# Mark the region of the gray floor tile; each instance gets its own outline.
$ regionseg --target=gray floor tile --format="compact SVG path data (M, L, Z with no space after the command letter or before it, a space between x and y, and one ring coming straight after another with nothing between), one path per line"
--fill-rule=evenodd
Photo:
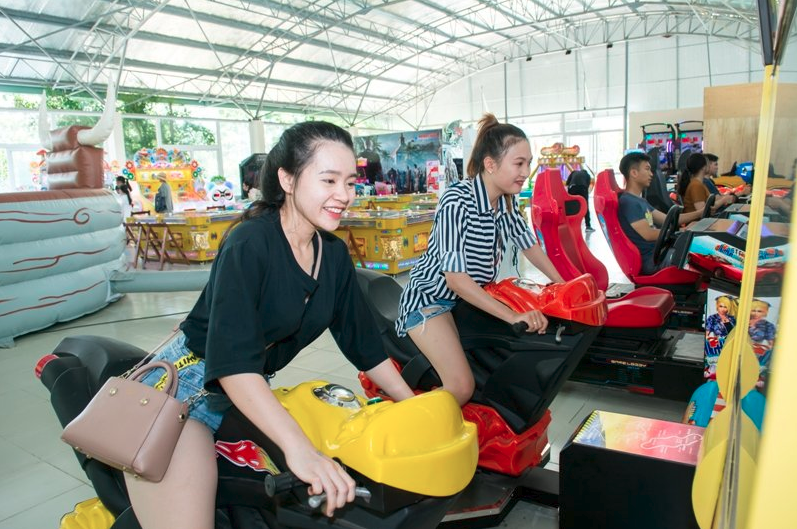
M0 529L41 529L58 528L62 517L73 510L76 504L96 496L93 489L87 485L81 485L77 487L36 505L4 520L0 521Z
M3 474L0 478L0 520L4 520L16 514L23 512L84 484L74 478L46 463L41 462Z

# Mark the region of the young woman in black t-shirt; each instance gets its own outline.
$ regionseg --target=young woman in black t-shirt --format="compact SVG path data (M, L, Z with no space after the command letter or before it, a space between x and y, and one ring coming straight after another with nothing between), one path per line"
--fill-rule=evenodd
M300 350L329 328L344 355L398 401L413 394L385 354L372 315L366 310L345 243L329 233L339 226L342 213L353 202L356 167L351 136L340 127L322 122L306 122L287 129L268 156L261 174L262 199L256 201L224 242L212 268L209 281L178 334L156 357L180 365L179 398L184 399L203 387L210 392L193 406L165 477L160 483L125 478L136 515L144 529L184 527L207 529L213 528L217 474L213 436L231 402L283 450L289 469L310 485L314 494L327 493L327 515L354 499L354 482L337 462L318 452L295 421L274 396L265 378L286 365ZM160 374L155 372L143 382L156 385ZM312 278L316 263L320 266L317 279Z

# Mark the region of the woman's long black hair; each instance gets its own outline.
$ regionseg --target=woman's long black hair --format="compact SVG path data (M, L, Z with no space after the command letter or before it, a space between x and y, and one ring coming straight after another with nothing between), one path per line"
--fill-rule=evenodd
M677 187L677 194L683 197L692 177L709 164L705 156L701 153L692 153L687 160L686 167L679 176Z
M222 239L223 241L238 223L261 215L267 211L280 209L285 202L286 194L279 181L278 172L281 168L298 179L302 171L312 160L316 150L321 143L326 141L342 143L354 152L352 137L347 131L336 125L322 121L309 121L294 125L284 131L279 140L269 153L259 175L261 198L253 202L240 218L227 229Z

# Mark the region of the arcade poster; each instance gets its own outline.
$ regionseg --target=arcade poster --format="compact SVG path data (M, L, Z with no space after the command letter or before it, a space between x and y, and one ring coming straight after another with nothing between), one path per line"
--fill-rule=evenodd
M693 425L595 410L591 414L573 438L574 443L593 446L671 461L675 461L693 465L697 463L698 454L703 438L704 429Z
M716 366L722 348L729 333L742 319L738 312L738 299L735 295L710 287L707 292L706 321L705 319L704 374L705 378L712 380L716 379ZM750 313L746 319L754 352L759 362L759 388L763 387L771 360L779 318L781 297L754 297Z
M400 194L420 192L428 192L432 183L436 182L442 154L442 129L413 131L365 136L354 138L355 151L359 162L357 167L366 183L374 185L378 182L383 182L393 186L394 190Z

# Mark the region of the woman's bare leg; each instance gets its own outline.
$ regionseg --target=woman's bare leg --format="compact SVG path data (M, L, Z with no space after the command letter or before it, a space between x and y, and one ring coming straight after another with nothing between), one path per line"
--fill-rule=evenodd
M442 380L444 389L452 393L461 406L468 402L474 392L474 378L470 367L466 359L460 340L458 332L451 313L445 313L427 320L424 325L420 325L408 331L409 336L420 350L429 360Z
M209 429L202 423L189 419L184 426L169 467L162 481L155 483L125 475L125 479L135 514L143 529L214 529L215 501L217 482L217 469L213 437Z

